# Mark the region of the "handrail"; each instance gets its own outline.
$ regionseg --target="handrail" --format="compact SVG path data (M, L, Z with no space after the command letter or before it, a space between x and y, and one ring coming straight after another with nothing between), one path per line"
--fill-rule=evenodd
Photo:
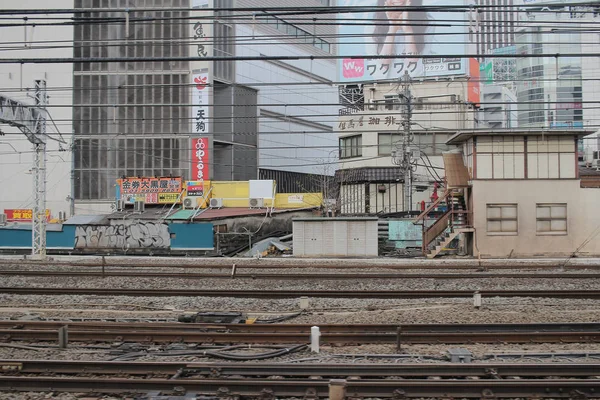
M450 211L446 211L439 219L424 232L423 237L423 249L426 250L429 245L442 233L448 228L448 224L451 213Z
M450 190L446 190L443 196L438 197L438 199L434 202L413 221L413 224L415 224L426 217L431 211L435 208L443 201L447 199L451 192Z

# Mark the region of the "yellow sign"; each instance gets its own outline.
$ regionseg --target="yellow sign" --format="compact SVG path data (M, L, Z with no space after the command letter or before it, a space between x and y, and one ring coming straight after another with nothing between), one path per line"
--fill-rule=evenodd
M179 193L159 193L158 196L158 204L171 204L177 202L177 201L179 197Z

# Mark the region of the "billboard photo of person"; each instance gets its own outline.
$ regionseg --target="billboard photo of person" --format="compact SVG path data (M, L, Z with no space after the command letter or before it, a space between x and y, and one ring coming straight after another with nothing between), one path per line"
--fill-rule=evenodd
M459 55L466 53L467 33L464 22L465 12L442 8L448 5L465 5L465 0L337 0L340 6L357 7L357 13L345 13L339 16L340 24L340 35L339 54L344 57L338 63L339 81L344 82L395 80L401 78L407 71L412 77L439 76L465 73L465 66ZM431 57L419 58L414 55L433 56L456 54L456 57L437 58Z

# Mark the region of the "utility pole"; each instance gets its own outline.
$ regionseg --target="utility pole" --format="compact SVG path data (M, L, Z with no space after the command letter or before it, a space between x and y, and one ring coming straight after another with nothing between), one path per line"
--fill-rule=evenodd
M392 154L394 164L399 165L402 174L404 179L404 196L403 207L405 212L411 211L412 205L413 161L412 147L411 146L414 138L411 129L412 107L411 103L412 97L410 89L410 76L406 70L402 80L402 92L398 95L403 98L402 124L403 128L402 142L395 144L396 148Z
M38 110L38 116L35 127L34 155L33 178L34 201L32 215L32 256L37 259L45 259L46 255L46 163L47 159L46 146L46 111L47 101L46 80L35 80L35 104Z

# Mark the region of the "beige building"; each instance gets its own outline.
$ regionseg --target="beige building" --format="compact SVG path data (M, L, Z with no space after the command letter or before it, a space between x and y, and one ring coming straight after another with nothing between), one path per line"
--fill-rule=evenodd
M338 120L339 150L339 169L335 174L340 185L340 210L342 214L371 214L400 212L404 209L403 198L403 175L393 161L393 154L403 141L405 104L401 84L391 83L364 85L360 91L360 105L356 108L349 108L343 111ZM469 88L468 78L462 77L454 79L444 79L413 82L410 87L412 102L411 131L415 134L411 147L414 151L414 183L411 209L418 210L420 201L430 201L434 181L440 181L443 174L442 152L452 149L447 143L453 132L475 128L477 114L473 104L467 101Z
M591 132L583 130L554 130L545 130L463 131L456 134L447 143L462 147L462 166L451 166L451 157L445 157L447 163L448 193L446 199L461 198L460 202L465 205L464 211L450 208L432 227L425 231L424 248L434 256L458 234L463 233L470 239L472 254L486 257L569 256L575 254L582 256L600 254L600 219L597 214L600 201L600 189L582 187L579 171L577 152L577 140ZM466 215L458 225L459 215Z

